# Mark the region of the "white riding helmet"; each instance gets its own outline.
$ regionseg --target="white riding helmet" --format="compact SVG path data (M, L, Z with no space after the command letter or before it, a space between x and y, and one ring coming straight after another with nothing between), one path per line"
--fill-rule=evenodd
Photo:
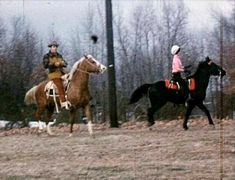
M174 55L179 52L180 48L178 45L173 45L171 49L171 54Z

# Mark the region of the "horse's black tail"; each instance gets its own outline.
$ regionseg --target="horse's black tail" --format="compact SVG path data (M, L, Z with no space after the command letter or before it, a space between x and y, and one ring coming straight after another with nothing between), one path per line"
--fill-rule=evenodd
M139 87L132 93L129 103L130 104L136 103L140 99L144 96L142 95L146 95L148 91L148 90L151 86L151 84L144 84Z

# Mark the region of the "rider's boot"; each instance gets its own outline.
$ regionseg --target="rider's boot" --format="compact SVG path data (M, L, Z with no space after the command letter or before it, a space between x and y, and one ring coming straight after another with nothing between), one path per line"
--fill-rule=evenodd
M61 102L61 108L63 109L70 110L71 103L68 101L63 101L65 102Z

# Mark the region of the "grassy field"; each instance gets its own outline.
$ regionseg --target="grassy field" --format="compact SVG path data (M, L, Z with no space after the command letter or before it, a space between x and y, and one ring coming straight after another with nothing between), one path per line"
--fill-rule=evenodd
M0 130L0 179L5 179L9 180L14 179L67 179L71 180L84 179L92 179L103 180L108 179L123 180L140 179L138 180L167 179L193 180L198 179L220 179L221 166L223 165L223 179L231 180L235 179L235 120L224 120L223 124L224 128L223 135L223 151L221 151L220 136L220 127L217 120L215 129L211 128L206 120L192 120L187 131L182 130L182 120L175 120L173 121L157 122L151 132L145 125L146 122L131 122L124 124L118 129L110 129L103 125L95 125L95 138L90 138L85 128L78 125L75 128L75 132L72 137L68 137L69 131L67 126L51 128L56 134L56 136L51 137L44 133L38 135L36 129L30 129L26 128L7 131ZM223 160L220 159L221 152L223 152Z

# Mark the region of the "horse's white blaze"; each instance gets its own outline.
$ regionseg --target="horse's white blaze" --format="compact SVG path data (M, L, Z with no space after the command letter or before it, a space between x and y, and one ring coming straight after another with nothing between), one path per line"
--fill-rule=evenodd
M102 73L108 68L102 64L93 57L93 56L90 55L86 56L90 59L91 59L97 64L95 65L100 67L100 72Z
M87 125L88 127L88 131L90 135L93 135L92 124L92 122L90 120Z
M103 73L106 71L107 67L102 64L100 66L100 72Z

